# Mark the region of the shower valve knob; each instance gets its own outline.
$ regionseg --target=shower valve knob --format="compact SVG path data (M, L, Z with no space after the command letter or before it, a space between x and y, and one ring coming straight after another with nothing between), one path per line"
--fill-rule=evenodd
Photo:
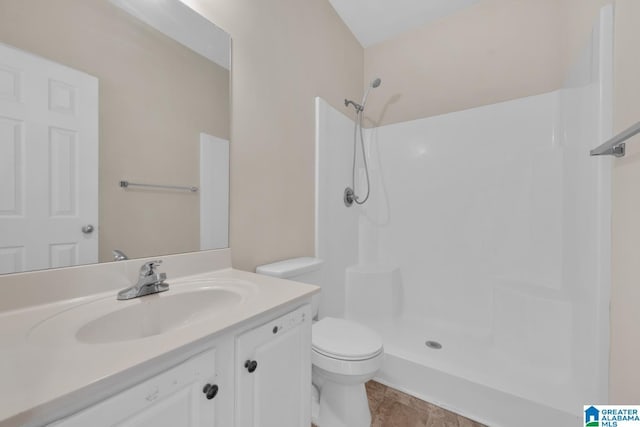
M253 373L257 368L257 361L246 360L244 367L247 369L249 373Z

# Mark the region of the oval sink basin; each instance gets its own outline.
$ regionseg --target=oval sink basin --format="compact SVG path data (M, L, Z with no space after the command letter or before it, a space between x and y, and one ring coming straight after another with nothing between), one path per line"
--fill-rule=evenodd
M102 316L82 326L76 333L77 341L91 343L101 343L137 339L160 334L186 325L206 315L212 311L229 308L237 305L243 300L240 294L223 289L210 289L178 294L158 294L137 298L137 303Z
M115 294L72 307L45 320L33 327L29 333L29 340L44 344L53 345L69 340L89 344L101 344L140 339L162 334L185 326L200 320L222 314L240 305L256 287L252 283L238 281L228 282L195 281L184 285L170 287L169 291L124 301L116 301Z

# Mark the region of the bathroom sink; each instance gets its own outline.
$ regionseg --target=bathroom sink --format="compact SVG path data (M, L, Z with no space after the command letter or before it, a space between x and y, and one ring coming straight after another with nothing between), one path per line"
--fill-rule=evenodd
M225 310L236 306L242 301L242 297L237 293L224 289L209 289L176 294L159 294L138 298L137 303L102 316L85 324L76 333L77 341L91 343L99 343L132 340L160 334L186 325L213 311Z
M247 282L223 284L215 283L192 282L190 286L171 287L169 291L124 301L116 301L115 294L75 306L43 321L30 330L29 339L38 343L55 344L66 338L88 344L102 344L140 339L162 334L172 331L203 319L222 314L237 307L249 296L253 285Z

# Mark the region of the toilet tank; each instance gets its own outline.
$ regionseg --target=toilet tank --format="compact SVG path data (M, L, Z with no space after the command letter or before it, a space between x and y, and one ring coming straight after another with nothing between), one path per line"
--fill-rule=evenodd
M299 257L276 262L259 266L256 269L256 273L279 278L287 279L320 286L322 285L322 266L324 262L322 259L311 257ZM319 295L314 295L312 301L313 318L317 317L319 305Z

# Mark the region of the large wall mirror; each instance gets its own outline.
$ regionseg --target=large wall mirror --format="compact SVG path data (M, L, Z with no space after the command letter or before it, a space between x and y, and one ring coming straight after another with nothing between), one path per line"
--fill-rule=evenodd
M228 247L228 189L230 101L230 36L178 0L0 0L0 274L110 261L120 254L135 258Z

